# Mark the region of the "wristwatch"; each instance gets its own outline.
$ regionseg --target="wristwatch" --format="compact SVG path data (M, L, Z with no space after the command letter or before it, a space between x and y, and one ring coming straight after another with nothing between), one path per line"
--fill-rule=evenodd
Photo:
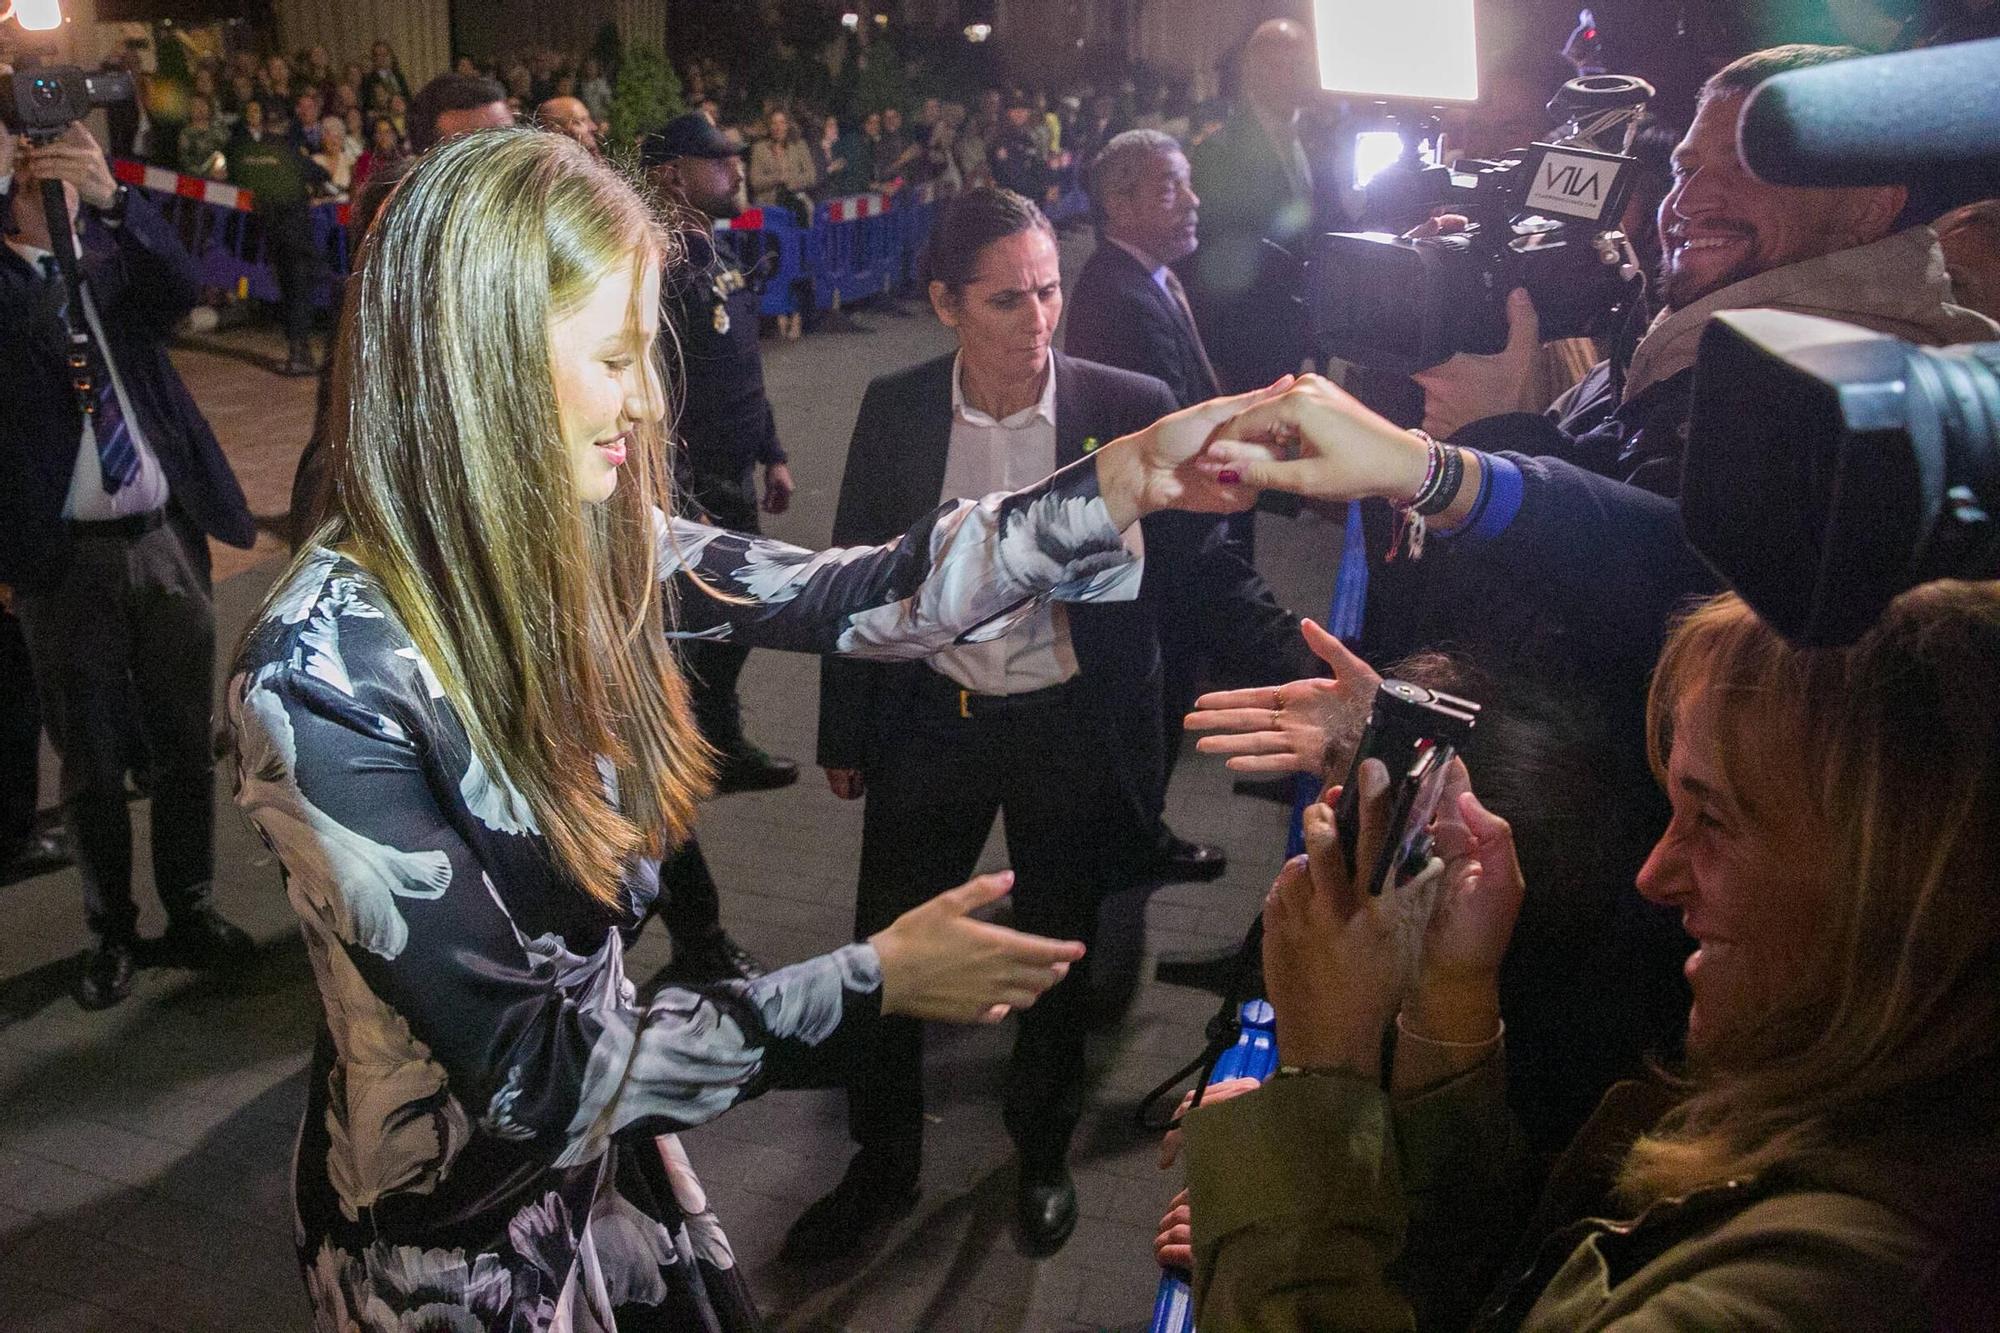
M130 201L131 193L129 186L120 182L115 188L113 199L109 204L96 209L99 219L110 225L115 226L123 222Z

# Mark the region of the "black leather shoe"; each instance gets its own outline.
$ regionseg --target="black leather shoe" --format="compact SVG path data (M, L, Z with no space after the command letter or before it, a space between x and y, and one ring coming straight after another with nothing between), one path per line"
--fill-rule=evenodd
M1078 1213L1075 1183L1065 1163L1058 1163L1051 1167L1023 1167L1016 1200L1016 1220L1020 1250L1029 1257L1048 1257L1060 1249L1075 1229Z
M157 946L161 961L190 968L204 968L247 960L255 954L255 943L246 932L224 919L211 907L205 905L179 914L171 919Z
M1155 877L1166 882L1203 882L1212 880L1223 874L1227 867L1227 855L1220 847L1192 842L1169 833L1155 854L1150 870Z
M1155 979L1160 983L1208 991L1219 996L1228 994L1232 981L1237 981L1239 950L1233 947L1223 951L1204 955L1184 955L1161 958L1155 965ZM1254 958L1241 979L1237 989L1239 996L1253 996L1261 993L1261 969Z
M899 1181L865 1165L859 1156L834 1190L806 1208L788 1231L779 1256L783 1262L801 1266L819 1266L857 1254L880 1237L880 1232L913 1209L920 1195L913 1180Z
M87 1010L101 1010L117 1004L128 996L132 988L135 963L132 942L125 940L102 940L83 955L73 987L73 995L80 1007Z
M777 789L796 783L800 767L791 759L771 755L756 746L746 743L740 748L724 754L718 766L715 791L720 794Z
M676 940L671 962L659 975L659 980L667 984L681 986L708 984L725 981L753 981L766 974L767 969L725 931L719 928L706 936L686 943Z
M73 863L73 858L59 834L49 833L30 835L0 854L0 885L10 884L62 869Z

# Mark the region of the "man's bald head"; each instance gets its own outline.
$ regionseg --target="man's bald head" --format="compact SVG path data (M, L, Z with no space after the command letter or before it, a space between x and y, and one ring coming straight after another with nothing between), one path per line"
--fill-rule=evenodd
M1259 25L1247 43L1242 57L1240 82L1245 96L1262 111L1289 115L1304 105L1318 88L1317 59L1311 34L1302 24L1290 19L1270 19Z
M537 122L545 129L570 137L595 156L599 151L595 122L587 106L575 96L558 96L549 99L538 106L535 113Z

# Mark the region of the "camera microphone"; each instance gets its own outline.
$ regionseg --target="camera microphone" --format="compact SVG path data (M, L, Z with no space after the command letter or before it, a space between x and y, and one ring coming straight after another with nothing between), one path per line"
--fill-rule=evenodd
M1803 186L1862 186L1925 183L1966 201L2000 192L2000 81L2000 38L1882 56L1860 58L1779 74L1755 89L1746 101L1739 125L1739 144L1745 163L1758 177L1773 184ZM1926 94L1939 87L1955 90L1951 99Z

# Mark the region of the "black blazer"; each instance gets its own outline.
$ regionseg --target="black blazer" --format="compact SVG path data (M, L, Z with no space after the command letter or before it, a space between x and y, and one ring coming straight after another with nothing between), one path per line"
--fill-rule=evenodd
M1174 298L1161 288L1140 261L1116 243L1102 239L1081 271L1069 300L1064 347L1070 355L1152 376L1166 383L1182 407L1214 397L1220 390L1204 362L1195 334Z
M1258 662L1264 679L1281 680L1318 673L1318 664L1302 646L1295 617L1278 604L1262 581L1225 541L1222 524L1211 516L1166 512L1143 519L1146 567L1139 596L1131 602L1068 605L1068 621L1086 708L1094 734L1076 742L1095 746L1117 767L1120 785L1136 819L1135 836L1148 837L1163 802L1165 780L1160 629L1165 617L1192 616L1200 626L1202 641L1235 663ZM950 436L952 354L871 382L861 406L849 452L833 530L835 546L886 541L940 503ZM817 760L823 767L868 769L906 716L924 663L879 663L829 659L823 663ZM1104 443L1142 428L1175 408L1171 391L1158 380L1055 353L1058 467L1082 458L1088 438Z
M172 330L198 299L197 271L171 226L136 192L130 196L122 225L109 226L87 209L80 215L81 263L133 413L168 482L176 516L229 545L248 548L256 529L238 484L209 426L167 357ZM31 587L57 578L68 559L68 535L62 517L83 424L67 373L61 290L11 249L0 245L0 383L4 383L4 410L0 410L0 582Z

